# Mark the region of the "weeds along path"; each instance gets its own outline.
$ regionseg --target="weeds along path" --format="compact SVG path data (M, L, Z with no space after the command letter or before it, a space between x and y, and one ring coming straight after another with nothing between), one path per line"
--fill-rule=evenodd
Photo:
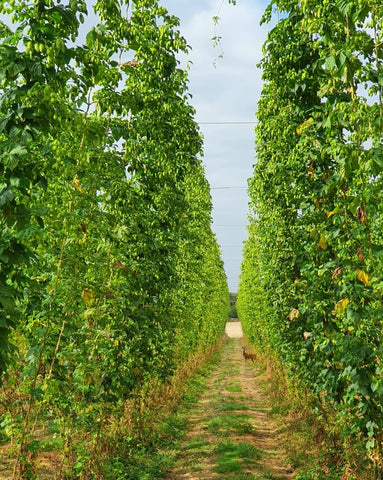
M221 359L216 368L211 372L205 394L188 416L189 427L185 436L180 442L178 450L175 454L176 459L174 469L166 476L167 480L205 480L214 479L237 480L262 480L266 479L285 480L294 478L286 461L281 439L280 426L272 418L267 398L261 386L260 374L256 364L242 357L243 338L236 338L229 338L223 347Z

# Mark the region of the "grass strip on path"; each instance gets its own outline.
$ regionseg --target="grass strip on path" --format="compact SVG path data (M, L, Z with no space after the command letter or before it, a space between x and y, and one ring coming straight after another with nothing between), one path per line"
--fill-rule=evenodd
M168 453L174 457L174 467L167 473L166 480L207 480L211 479L234 480L286 480L294 478L286 462L279 431L280 427L272 418L267 398L262 388L256 363L243 360L241 348L243 340L239 338L230 338L223 346L221 358L209 375L205 392L196 404L184 415L187 425L185 433L174 450Z

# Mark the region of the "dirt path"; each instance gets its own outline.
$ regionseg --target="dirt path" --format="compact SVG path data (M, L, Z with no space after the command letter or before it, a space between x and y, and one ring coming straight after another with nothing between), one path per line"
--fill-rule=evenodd
M255 363L245 362L242 356L241 347L243 343L241 336L240 324L228 325L227 333L232 336L224 346L220 362L210 376L206 392L188 419L189 429L177 452L175 468L168 475L167 480L205 480L214 479L237 480L288 480L294 477L285 459L285 454L281 445L280 426L272 419L266 396L261 387L260 376Z

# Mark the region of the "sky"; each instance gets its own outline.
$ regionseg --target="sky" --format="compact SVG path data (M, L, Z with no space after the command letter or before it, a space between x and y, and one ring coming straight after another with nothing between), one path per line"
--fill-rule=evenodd
M166 7L170 13L180 18L180 30L192 49L190 53L189 90L192 96L190 102L196 110L196 120L199 124L204 138L204 156L203 161L207 178L210 184L213 203L213 221L212 228L220 245L230 291L237 292L242 256L243 243L247 236L248 212L247 179L252 175L255 158L255 114L262 87L261 72L257 65L262 57L262 47L271 25L259 25L263 12L269 2L264 0L238 0L235 6L224 0L162 0L162 5ZM221 47L215 47L212 39L216 35L222 36ZM214 27L213 17L219 16L218 26ZM222 49L223 57L218 59Z

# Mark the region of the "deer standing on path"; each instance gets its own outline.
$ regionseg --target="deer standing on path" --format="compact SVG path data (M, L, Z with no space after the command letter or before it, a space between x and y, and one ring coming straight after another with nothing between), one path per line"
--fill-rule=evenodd
M243 347L242 346L243 356L245 360L245 361L249 359L251 359L253 363L256 358L256 356L254 354L246 353L246 349L247 348Z

